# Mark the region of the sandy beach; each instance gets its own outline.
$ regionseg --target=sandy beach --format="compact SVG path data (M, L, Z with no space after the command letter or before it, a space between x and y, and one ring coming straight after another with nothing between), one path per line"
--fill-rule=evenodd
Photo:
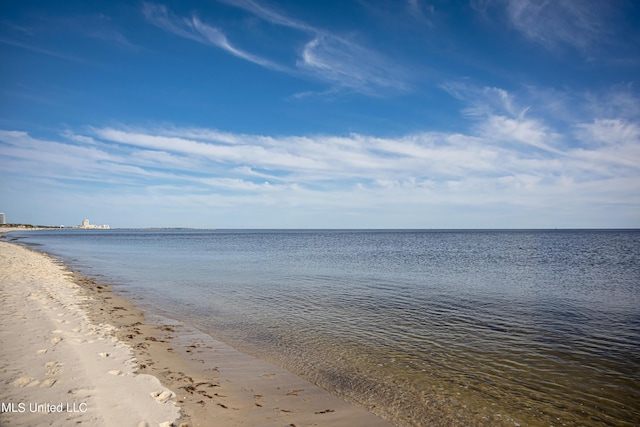
M206 426L387 426L391 425L365 409L348 403L285 370L238 351L182 323L143 313L129 301L115 294L110 287L70 271L55 258L11 243L0 241L0 294L2 329L0 336L0 398L1 404L0 425L15 426L86 424L112 426Z

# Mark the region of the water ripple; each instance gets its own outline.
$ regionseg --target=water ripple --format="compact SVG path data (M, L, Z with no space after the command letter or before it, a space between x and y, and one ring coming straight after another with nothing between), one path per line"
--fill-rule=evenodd
M115 279L134 295L147 299L150 306L192 323L239 348L279 364L344 397L392 418L398 425L424 426L477 425L596 425L627 426L640 424L640 231L454 231L450 232L398 231L320 231L120 232L112 231L97 241L92 233L30 233L24 237L94 273Z

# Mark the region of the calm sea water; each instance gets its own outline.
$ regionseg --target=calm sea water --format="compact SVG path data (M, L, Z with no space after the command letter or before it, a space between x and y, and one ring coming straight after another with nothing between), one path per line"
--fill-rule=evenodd
M13 233L9 236L66 260L74 269L115 284L143 303L145 308L186 322L240 349L276 363L343 397L371 407L402 425L640 425L640 231L323 231L69 230Z

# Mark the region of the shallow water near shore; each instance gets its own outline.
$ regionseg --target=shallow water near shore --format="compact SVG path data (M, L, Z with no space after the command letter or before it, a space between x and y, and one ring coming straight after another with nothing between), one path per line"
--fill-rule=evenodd
M640 425L640 231L427 231L85 230L12 232L8 237L59 257L81 273L110 282L145 309L187 322L239 349L274 362L349 400L366 406L401 425Z

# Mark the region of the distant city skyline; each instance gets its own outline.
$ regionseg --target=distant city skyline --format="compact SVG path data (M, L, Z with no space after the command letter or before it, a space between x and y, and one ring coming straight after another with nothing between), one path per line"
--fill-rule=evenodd
M111 227L107 224L98 225L94 224L91 224L89 219L85 218L78 224L73 225L57 224L45 222L34 223L21 221L20 220L14 221L8 224L6 220L6 214L0 211L0 224L5 225L17 224L21 225L40 226L52 227L61 228L72 228L95 229L108 229Z
M15 221L37 224L74 224L84 216L115 227L300 228L639 228L640 222L640 3L629 0L611 2L603 0L542 2L530 0L475 0L452 2L442 0L289 2L276 0L148 1L64 1L56 2L4 2L0 7L0 175L0 203Z

